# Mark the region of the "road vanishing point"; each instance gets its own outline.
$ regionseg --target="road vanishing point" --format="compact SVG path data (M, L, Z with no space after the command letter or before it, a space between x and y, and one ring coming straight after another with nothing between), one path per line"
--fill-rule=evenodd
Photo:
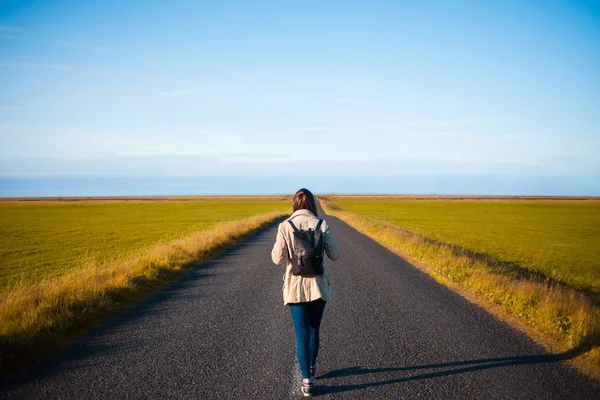
M277 224L273 224L162 290L151 298L106 321L69 347L3 383L0 389L0 399L275 399L299 398L300 374L295 355L295 335L289 311L283 304L281 286L285 267L272 264L270 253L277 231ZM523 334L434 280L403 259L334 217L325 216L340 247L340 261L327 263L334 296L326 306L321 329L321 347L318 361L315 398L333 399L600 399L600 386L571 368L566 361L576 353L550 354Z

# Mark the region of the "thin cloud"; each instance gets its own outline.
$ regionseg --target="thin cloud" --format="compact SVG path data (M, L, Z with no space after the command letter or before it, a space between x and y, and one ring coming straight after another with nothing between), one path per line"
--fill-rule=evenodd
M182 89L178 90L175 90L161 93L161 96L169 97L173 97L190 95L195 93L195 91L190 89Z
M315 127L299 128L295 128L288 130L291 132L320 132L328 130L328 127L322 126L313 126Z
M366 102L364 101L352 98L344 97L335 97L337 98L332 98L332 102L336 103L351 104L366 104Z
M92 67L83 67L70 65L32 62L22 62L0 61L0 67L31 69L54 70L95 73L103 74L138 80L156 82L177 82L177 79L147 75L137 73L117 72L109 71ZM178 93L175 91L172 95L176 95L189 94L187 93Z
M508 134L505 134L498 137L502 139L509 141L521 141L534 140L538 140L543 139L541 136L529 135Z
M510 141L514 142L533 141L543 139L542 137L533 135L504 134L500 135L479 135L457 131L437 131L428 133L429 136L434 137L462 138L467 138L490 141Z
M108 48L104 47L82 44L70 42L57 42L56 45L64 47L66 47L84 50L100 51L104 51L109 50Z
M15 26L5 25L0 25L0 39L24 39L23 33L22 29L19 28Z
M22 37L17 35L11 34L5 34L0 31L0 39L21 39Z
M144 74L136 73L120 73L118 75L132 79L137 80L152 82L172 83L177 82L181 81L178 79L167 77L163 77Z
M58 133L61 131L58 129L38 126L28 125L14 125L0 124L0 133L40 133L49 134Z
M66 47L84 50L101 51L106 51L111 49L104 47L72 42L61 42L49 41L44 38L44 36L34 31L24 31L24 30L14 26L4 25L0 25L0 38L15 39L25 39L29 41L33 41L48 45Z
M21 108L18 106L12 106L8 105L10 106L0 106L0 113L7 113L17 111Z
M440 137L461 138L472 138L477 137L474 135L462 132L432 132L428 135L435 137Z
M369 126L369 128L374 129L382 130L394 128L394 126L390 124L373 124Z
M231 154L225 154L221 156L224 157L238 157L259 158L273 158L286 159L292 157L288 154L272 153L233 153Z
M241 137L235 134L224 132L218 132L202 130L201 129L200 133L211 141L213 145L217 146L224 149L239 149L239 152L246 152L246 150Z
M437 128L444 127L455 127L472 126L487 122L495 120L493 118L485 117L480 117L477 116L473 117L466 117L451 119L431 120L427 120L410 122L406 125L414 127L433 127Z
M0 67L18 68L31 69L39 69L56 70L79 71L101 71L96 69L87 67L81 67L68 65L56 64L45 63L27 62L0 62Z
M257 163L265 163L282 162L289 161L292 159L290 155L284 154L263 154L242 153L238 154L222 155L219 160L226 162L234 162Z

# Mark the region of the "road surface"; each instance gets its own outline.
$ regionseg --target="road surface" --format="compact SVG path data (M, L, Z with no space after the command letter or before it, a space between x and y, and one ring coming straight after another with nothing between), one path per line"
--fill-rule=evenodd
M23 374L4 383L0 392L1 399L164 399L282 399L299 397L299 370L296 364L293 325L281 293L283 266L272 265L270 254L277 230L276 223L199 268L150 299L109 320L66 350L52 356ZM318 397L326 399L600 399L599 386L570 368L564 361L577 352L550 355L522 334L438 283L399 257L337 219L327 218L341 250L341 260L328 263L334 298L326 307L321 332L321 349L317 372Z

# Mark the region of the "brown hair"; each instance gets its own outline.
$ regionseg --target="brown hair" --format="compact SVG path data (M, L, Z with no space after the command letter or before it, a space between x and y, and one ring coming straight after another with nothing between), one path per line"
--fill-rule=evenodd
M293 203L293 210L294 212L301 209L305 209L310 211L316 216L318 216L317 210L316 203L314 196L308 189L302 188L297 191L294 196Z

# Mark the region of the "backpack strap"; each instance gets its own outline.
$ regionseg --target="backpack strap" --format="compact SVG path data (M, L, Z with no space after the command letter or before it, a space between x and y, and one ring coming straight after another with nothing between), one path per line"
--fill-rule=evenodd
M295 225L291 220L288 220L288 222L291 226L295 232L301 233L301 232Z
M310 246L314 247L314 238L306 232L300 230L295 226L291 220L288 220L289 225L290 224L294 231L295 236L306 242L310 244Z
M299 230L291 220L287 221L294 231L294 235L310 245L314 250L315 246L322 247L323 243L323 238L322 234L319 235L319 243L315 243L315 236L306 231ZM316 232L320 232L320 228L322 224L323 220L319 218L319 222L314 230Z
M315 231L318 231L319 233L319 241L316 245L316 246L322 254L324 250L324 237L325 233L321 231L321 226L323 222L323 219L320 219L315 229Z
M323 219L319 219L319 221L315 229L315 231L321 230L320 229L320 228L323 222Z
M301 232L295 225L291 220L288 220L288 222L291 226L295 232L301 233ZM321 230L320 229L320 228L323 222L323 219L319 219L319 221L315 229L315 231Z

